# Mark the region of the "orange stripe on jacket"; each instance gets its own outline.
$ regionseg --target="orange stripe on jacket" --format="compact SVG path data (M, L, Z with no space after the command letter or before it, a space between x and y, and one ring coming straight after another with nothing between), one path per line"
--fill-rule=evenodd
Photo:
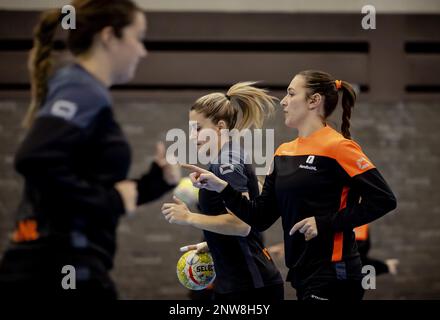
M262 251L263 253L270 262L272 259L269 252L267 248L264 248Z
M333 247L332 262L342 261L343 251L343 232L339 232L334 234L334 239ZM344 187L342 191L341 198L341 202L340 206L339 211L345 208L346 206L349 189L348 187Z

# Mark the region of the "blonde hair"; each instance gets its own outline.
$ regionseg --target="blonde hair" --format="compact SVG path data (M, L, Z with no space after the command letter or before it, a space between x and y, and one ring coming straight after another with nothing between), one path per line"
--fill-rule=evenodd
M252 127L257 128L261 128L265 119L273 114L275 109L275 102L277 98L269 95L267 90L255 87L256 82L240 82L230 87L226 94L217 92L206 95L198 99L190 109L202 114L217 124L221 120L225 121L229 129L234 129L242 130Z

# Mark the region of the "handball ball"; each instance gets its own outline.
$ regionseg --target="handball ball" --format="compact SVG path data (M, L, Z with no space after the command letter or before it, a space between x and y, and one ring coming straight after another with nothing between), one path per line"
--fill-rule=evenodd
M173 194L178 198L184 202L187 206L192 207L196 205L198 201L198 195L199 189L193 186L192 182L191 182L190 178L186 177L181 179L179 183L174 190Z
M191 290L203 290L212 283L215 279L216 274L215 273L213 260L211 255L209 252L203 253L197 253L196 250L192 250L183 254L179 260L177 264L177 276L181 284L187 288Z

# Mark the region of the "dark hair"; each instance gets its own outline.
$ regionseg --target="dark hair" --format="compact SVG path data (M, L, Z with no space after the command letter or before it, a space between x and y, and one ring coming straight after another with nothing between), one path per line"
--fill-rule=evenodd
M142 11L130 0L118 0L114 1L100 0L74 0L71 5L75 8L76 17L76 29L69 30L67 40L68 49L76 56L84 53L89 50L93 43L94 36L104 28L108 26L112 27L116 37L121 38L123 28L132 23L134 19L134 15L136 11ZM31 74L32 100L23 123L27 128L32 123L36 112L46 98L47 92L47 84L49 76L52 70L53 61L51 55L53 49L55 34L58 26L61 22L63 16L60 9L53 9L42 14L39 22L34 30L34 45L30 55L30 60L29 62Z
M276 98L268 94L267 90L262 89L254 86L255 82L240 82L230 87L226 94L220 93L212 93L204 96L198 99L190 109L204 115L205 117L210 119L215 123L221 120L225 121L229 129L235 129L242 130L252 127L261 128L266 117L269 117L274 111Z
M342 109L343 107L341 130L342 135L347 139L351 139L351 135L349 130L351 114L356 100L356 94L349 82L337 80L331 75L325 72L316 70L307 70L297 73L305 78L305 87L307 90L307 98L317 93L324 97L324 121L331 115L336 108L339 98L339 90L342 90ZM338 89L336 81L340 81L340 85Z

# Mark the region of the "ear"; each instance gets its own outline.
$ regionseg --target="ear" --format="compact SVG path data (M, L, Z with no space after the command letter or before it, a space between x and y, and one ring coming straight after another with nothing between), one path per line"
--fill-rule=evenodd
M104 47L108 47L111 43L114 38L115 38L114 31L113 27L109 26L105 27L98 33L98 38Z
M314 109L318 108L323 100L321 94L317 93L316 93L312 95L311 95L308 102L309 106L309 109L313 110Z
M226 129L228 129L226 122L224 120L220 120L219 122L218 120L217 126L219 130Z

